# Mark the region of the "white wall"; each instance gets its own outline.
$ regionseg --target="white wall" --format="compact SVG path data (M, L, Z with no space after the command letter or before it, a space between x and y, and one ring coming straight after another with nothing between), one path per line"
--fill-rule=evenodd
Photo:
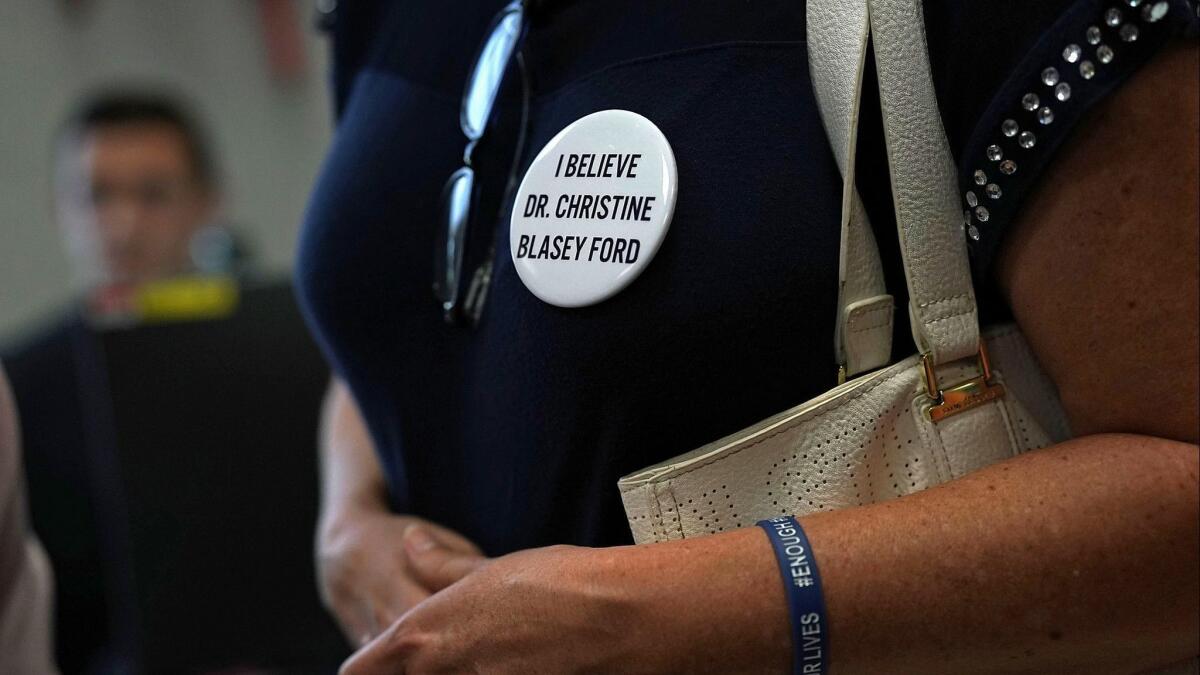
M326 90L326 41L312 29L312 3L296 0L296 17L305 35L307 70L300 80L283 84L270 77L256 0L84 0L72 3L61 0L0 0L0 339L44 316L70 298L70 271L52 215L51 148L53 133L81 95L107 83L165 82L199 104L198 116L214 141L225 179L227 214L258 253L267 270L281 273L289 269L304 204L330 135L330 105ZM82 12L69 10L68 5L81 5Z

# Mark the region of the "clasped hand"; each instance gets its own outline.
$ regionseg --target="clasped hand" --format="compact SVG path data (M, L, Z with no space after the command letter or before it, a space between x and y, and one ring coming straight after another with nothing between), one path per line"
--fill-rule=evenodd
M344 675L366 675L378 673L462 673L466 672L511 673L613 670L625 653L621 646L628 641L629 620L637 613L625 592L612 586L594 583L596 574L604 569L605 550L560 546L525 551L490 560L444 546L419 524L406 530L403 541L412 580L435 593L412 608L352 657L342 668Z

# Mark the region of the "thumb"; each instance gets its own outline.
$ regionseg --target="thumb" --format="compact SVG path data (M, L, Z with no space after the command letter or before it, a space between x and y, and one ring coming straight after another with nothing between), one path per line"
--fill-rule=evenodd
M437 592L461 579L480 567L488 560L484 556L472 553L463 553L447 547L440 543L427 528L414 524L406 530L403 536L403 542L408 558L409 568L415 580L431 592Z

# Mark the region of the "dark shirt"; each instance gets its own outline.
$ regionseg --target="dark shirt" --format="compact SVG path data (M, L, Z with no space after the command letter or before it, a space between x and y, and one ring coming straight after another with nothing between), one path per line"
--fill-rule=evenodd
M493 13L504 3L418 0L402 3L343 3L333 27L338 130L307 214L296 277L309 322L335 369L347 381L362 409L389 481L394 507L458 529L491 554L554 543L609 545L631 540L615 484L617 477L703 444L819 394L836 383L833 340L837 290L841 182L817 110L808 73L804 4L779 0L585 0L546 3L532 12L524 49L531 95L528 130L517 176L558 130L589 113L613 108L637 111L658 125L672 145L678 166L679 196L669 235L646 271L624 291L598 305L566 310L540 302L518 280L507 248L510 210L503 188L520 117L518 80L511 67L490 130L475 159L482 187L466 250L467 273L486 259L493 239L498 247L490 297L478 327L446 325L431 292L434 239L442 184L460 164L465 141L457 123L463 83ZM1046 0L991 5L945 1L927 2L927 26L939 100L964 182L993 211L973 246L980 278L1027 188L1084 109L1136 69L1176 29L1171 21L1142 25L1138 41L1122 42L1114 27L1102 29L1118 58L1086 82L1061 55L1069 41L1094 54L1084 35L1089 24L1104 26L1101 2ZM876 226L900 320L905 306L876 101L867 96L860 146L859 186ZM1004 115L1019 115L1020 127L1040 133L1036 152L1020 148L999 130ZM1036 90L1062 120L1043 126L1019 104L1025 89ZM1069 102L1058 102L1038 77L1051 64L1076 88ZM981 151L999 142L1021 169L1004 177ZM990 200L971 181L977 167L1005 189L1002 200ZM901 319L893 355L905 357L914 350ZM1194 18L1194 10L1181 0L1171 5L1172 17ZM1140 13L1120 3L1127 18Z
M102 531L97 515L100 509L96 497L98 493L87 431L83 361L87 361L85 342L92 338L79 313L71 310L39 332L8 348L0 359L11 382L19 415L31 524L48 555L54 575L56 664L65 673L86 672L109 659L113 634Z

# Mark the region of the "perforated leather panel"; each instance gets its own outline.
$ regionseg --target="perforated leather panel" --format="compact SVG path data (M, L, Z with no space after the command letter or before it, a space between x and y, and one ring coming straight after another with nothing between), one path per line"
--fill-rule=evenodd
M1020 335L1013 327L1005 327L988 336L995 376L1009 388L1007 397L934 424L926 415L931 400L925 395L920 363L915 357L770 419L739 434L621 480L621 489L636 541L640 543L698 536L749 526L761 519L784 514L796 515L879 502L916 492L1014 455L1070 437L1054 389L1041 372ZM978 375L969 361L940 371L943 382L960 381Z

